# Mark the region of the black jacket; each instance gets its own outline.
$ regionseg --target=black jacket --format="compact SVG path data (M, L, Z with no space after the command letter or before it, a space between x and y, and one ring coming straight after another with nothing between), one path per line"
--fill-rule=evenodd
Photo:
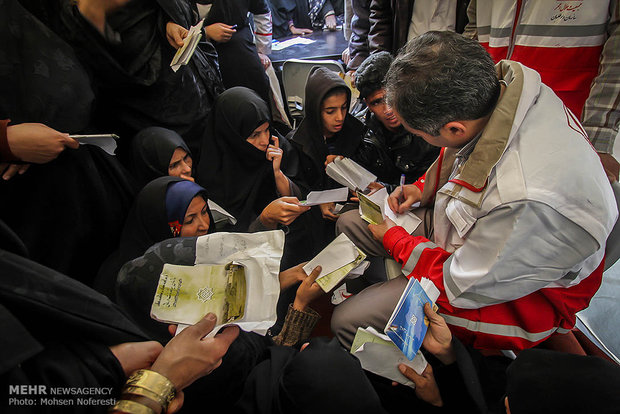
M355 157L358 162L378 177L378 181L383 182L390 193L399 183L401 174L405 174L407 183L413 182L423 175L439 154L440 148L431 145L419 137L408 132L402 126L396 133L392 133L383 126L369 110L365 116L367 128L360 146Z

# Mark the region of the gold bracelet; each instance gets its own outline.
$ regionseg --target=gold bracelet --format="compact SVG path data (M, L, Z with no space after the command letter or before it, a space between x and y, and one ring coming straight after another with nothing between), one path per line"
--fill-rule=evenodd
M125 389L132 388L130 389L140 388L144 389L158 396L156 400L162 405L165 412L170 402L176 397L176 390L174 384L164 376L154 371L142 369L137 371L129 377L125 385Z
M166 397L144 388L130 386L126 386L122 391L122 395L128 394L141 396L154 401L166 409L169 403Z
M154 410L144 405L134 401L126 400L120 400L109 410L110 412L119 411L131 414L155 414Z

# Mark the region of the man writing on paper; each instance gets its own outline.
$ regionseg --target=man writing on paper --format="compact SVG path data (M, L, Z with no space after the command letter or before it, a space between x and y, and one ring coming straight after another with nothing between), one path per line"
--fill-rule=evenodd
M412 236L389 221L368 228L390 254L402 265L406 277L429 278L441 292L437 304L453 332L462 340L478 348L501 349L524 349L541 342L555 332L565 332L574 326L576 312L586 307L601 283L605 243L618 215L616 204L606 176L577 119L541 80L538 73L516 62L502 61L496 66L481 46L459 35L448 32L430 32L411 41L390 68L386 83L388 100L406 129L443 148L438 158L419 182L398 189L389 197L392 208L404 213L416 200L426 207L434 207L434 233L432 237ZM350 344L357 327L370 325L382 330L408 280L402 276L387 282L371 286L335 309L331 326L341 342Z

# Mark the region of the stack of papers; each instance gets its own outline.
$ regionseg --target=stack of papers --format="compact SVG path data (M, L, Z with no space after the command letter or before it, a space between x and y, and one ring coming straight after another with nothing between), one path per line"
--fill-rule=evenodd
M340 184L348 187L352 191L365 190L371 182L376 181L377 177L367 170L349 158L343 158L341 159L337 159L327 165L326 170L327 175Z
M322 270L316 281L326 293L335 287L350 273L360 267L365 266L363 270L368 267L368 262L362 263L367 256L354 245L346 235L342 233L327 246L315 257L302 268L308 276L316 266L321 266ZM359 270L354 273L359 274Z
M430 299L422 285L416 279L412 277L406 287L385 327L384 332L390 339L403 353L410 361L414 359L422 343L428 328L428 320L425 315L424 310L424 305L430 302L432 306L438 296L439 292L432 282L428 279L422 279L434 300Z
M415 389L415 384L401 373L398 369L398 365L402 363L409 366L421 376L428 363L422 353L418 351L414 359L410 362L387 336L378 332L374 328L370 327L365 329L360 327L357 331L350 352L358 358L363 369L410 387Z
M305 45L310 44L315 42L314 40L299 36L283 41L272 41L272 51L278 51L289 47L294 45L301 44Z
M176 72L182 65L186 65L192 57L199 42L202 36L202 30L204 19L202 19L199 23L189 29L187 36L183 39L184 43L182 47L178 49L170 65L173 71Z
M387 217L396 224L404 228L408 233L412 233L418 226L421 222L421 219L411 212L400 214L394 213L389 206L387 190L383 188L371 195L367 196L359 192L357 194L360 201L359 208L360 216L366 221L372 224L381 224ZM416 203L411 207L417 207L420 203Z

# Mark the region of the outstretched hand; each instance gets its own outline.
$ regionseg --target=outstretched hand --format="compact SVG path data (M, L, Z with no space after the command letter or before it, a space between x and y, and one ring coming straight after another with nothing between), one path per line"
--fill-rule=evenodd
M209 313L200 321L184 330L170 341L153 364L151 369L163 375L171 381L179 392L199 378L210 373L221 365L222 359L231 344L237 337L239 333L239 328L235 326L226 327L213 338L204 337L212 331L216 324L216 317L213 313Z
M340 215L334 212L336 205L334 202L332 202L328 203L320 204L319 207L321 211L322 215L323 218L327 220L333 221L337 221Z
M404 364L399 364L398 368L401 373L415 384L415 393L418 398L432 405L439 407L443 406L443 403L439 389L434 376L432 367L429 363L421 375L417 374L412 368Z
M322 270L321 266L317 266L301 283L297 290L295 299L293 303L293 308L300 311L304 311L310 303L325 293L319 285L315 282Z
M232 28L234 27L223 23L215 23L205 27L205 30L207 37L216 42L222 43L227 42L231 39L233 34L236 33L236 29Z
M188 34L188 30L181 26L171 21L166 24L166 36L168 41L173 48L177 49L181 48L184 44L184 40Z
M289 287L297 283L305 280L308 276L303 269L303 266L308 262L303 262L293 267L283 271L279 272L280 291L283 291Z
M289 225L300 215L310 209L310 207L301 205L296 197L280 197L269 204L262 212L260 216L260 220L263 224L265 226L269 228L276 228L278 224Z
M78 149L79 143L75 140L70 138L68 134L57 131L43 124L37 123L24 123L20 124L7 126L7 139L9 147L12 153L23 162L43 164L55 159L66 148Z
M311 34L314 32L310 29L304 28L298 28L293 25L289 26L289 29L293 35L298 36L296 35L300 35L302 36Z

